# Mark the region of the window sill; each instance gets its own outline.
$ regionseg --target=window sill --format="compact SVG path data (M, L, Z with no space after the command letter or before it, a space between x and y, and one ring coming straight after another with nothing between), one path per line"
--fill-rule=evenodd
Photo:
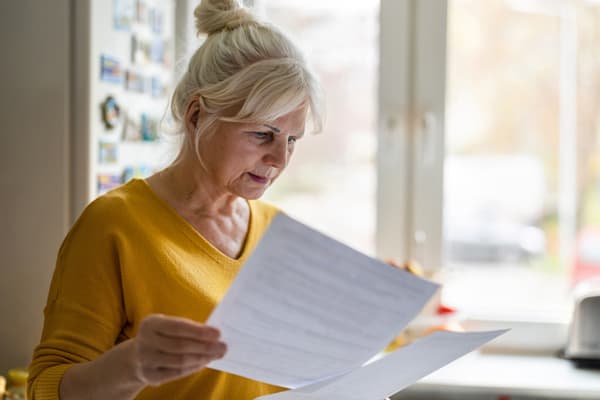
M519 397L533 399L600 399L600 370L584 370L575 368L570 361L556 357L546 356L495 354L480 352L473 352L435 372L392 398L405 399L468 399L499 398L499 396L509 396L514 399Z
M536 320L528 319L519 320L514 318L508 319L491 319L469 317L460 322L461 326L467 331L473 331L503 329L510 329L510 331L484 346L482 350L486 352L491 352L505 354L546 356L552 357L559 353L566 345L568 338L569 324L561 320L540 319Z

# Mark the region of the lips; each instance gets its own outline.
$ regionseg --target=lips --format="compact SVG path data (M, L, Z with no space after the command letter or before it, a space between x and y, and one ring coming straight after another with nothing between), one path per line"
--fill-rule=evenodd
M254 181L258 183L265 184L269 182L269 178L260 176L252 173L248 172L248 176Z

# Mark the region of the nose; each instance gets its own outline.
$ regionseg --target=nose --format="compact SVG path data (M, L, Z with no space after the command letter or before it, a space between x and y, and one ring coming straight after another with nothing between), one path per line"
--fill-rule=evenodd
M288 150L287 141L274 141L270 147L264 158L264 162L270 166L280 169L284 168L287 164L288 160Z

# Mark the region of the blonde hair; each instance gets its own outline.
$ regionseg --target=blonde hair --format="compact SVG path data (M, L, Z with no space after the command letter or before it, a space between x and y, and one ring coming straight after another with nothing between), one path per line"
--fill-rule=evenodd
M198 156L199 138L217 121L252 123L262 123L275 120L306 105L310 114L313 130L319 132L323 125L321 91L317 78L308 67L300 50L277 28L260 21L236 0L202 0L194 12L198 35L206 34L207 38L191 58L188 68L175 88L171 101L171 111L174 119L183 131L185 114L190 102L197 99L209 116L198 122L196 135L185 135L182 151L189 146Z

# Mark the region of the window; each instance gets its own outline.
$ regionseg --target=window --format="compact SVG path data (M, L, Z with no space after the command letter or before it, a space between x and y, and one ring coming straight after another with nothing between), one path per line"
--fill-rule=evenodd
M569 0L553 2L492 0L484 2L468 0L450 0L448 4L446 130L445 184L444 188L445 300L461 308L491 314L568 316L570 289L576 280L600 271L595 262L587 263L590 247L600 247L599 167L600 147L600 58L596 50L600 47L600 4L588 1Z
M375 255L375 207L376 95L378 54L377 49L377 24L378 2L368 1L264 0L254 2L257 9L288 33L303 50L311 66L319 76L326 93L327 120L324 132L316 135L307 135L299 142L287 171L267 192L265 199L274 202L292 216L366 253Z
M443 282L442 301L469 313L489 317L564 320L568 317L570 290L576 280L600 273L597 250L600 246L600 72L600 1L566 0L547 2L532 0L418 0L345 1L327 0L253 0L254 7L294 36L322 79L327 94L328 120L324 134L303 139L286 174L266 195L293 216L365 252L386 259L417 259L432 277Z

